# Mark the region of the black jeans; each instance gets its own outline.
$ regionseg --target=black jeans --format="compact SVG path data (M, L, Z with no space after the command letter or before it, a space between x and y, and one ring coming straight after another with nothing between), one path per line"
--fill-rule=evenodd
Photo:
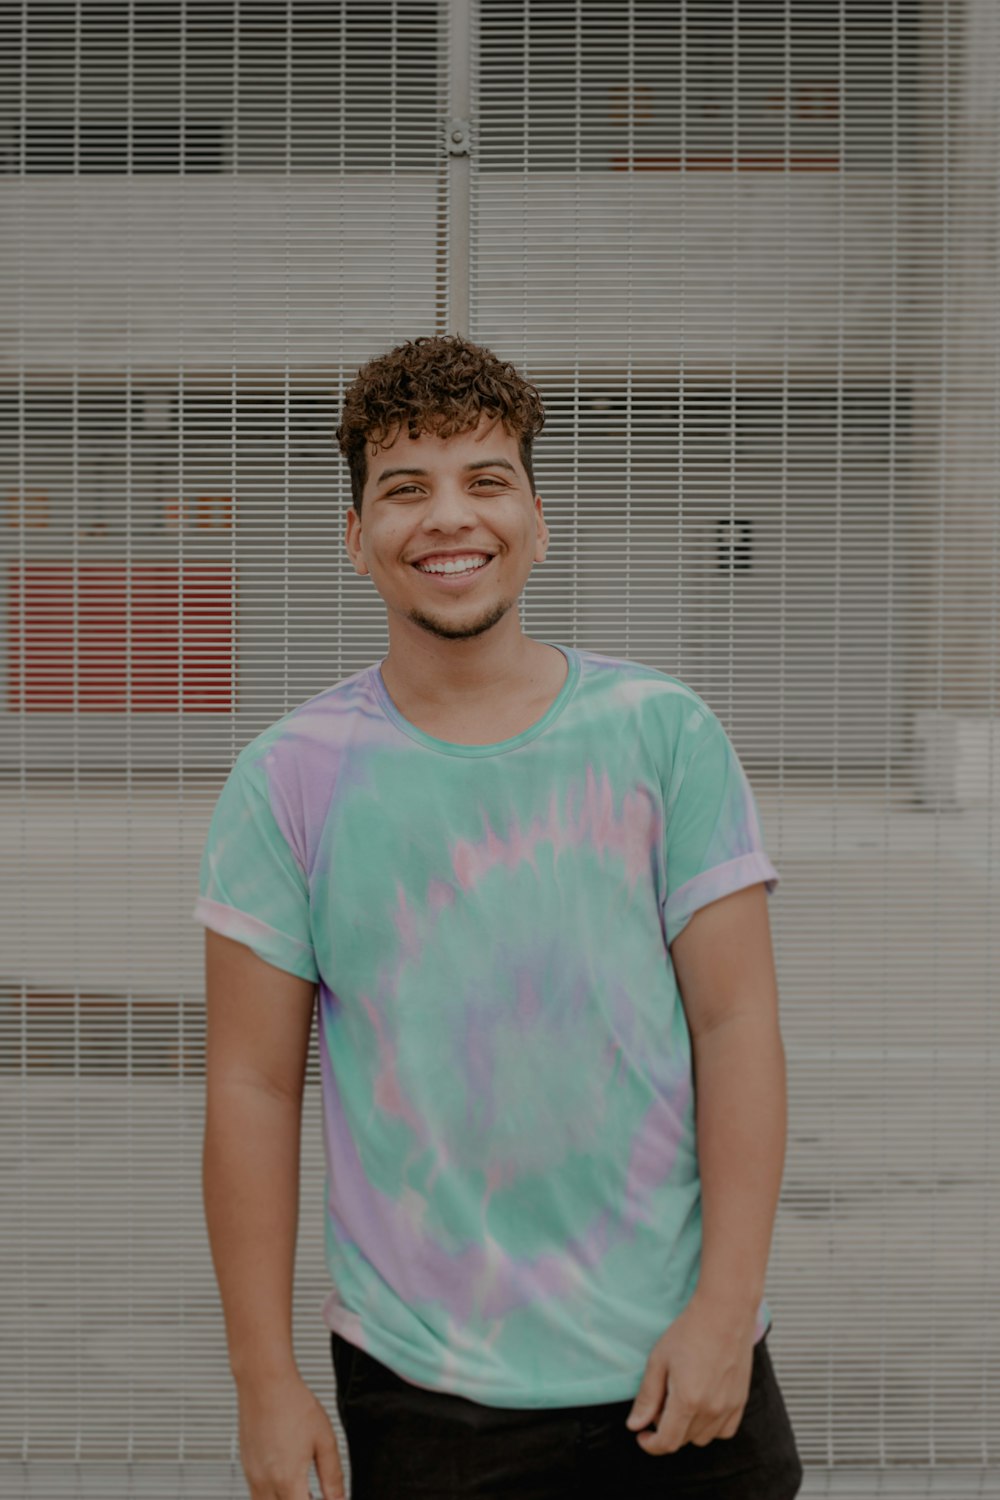
M330 1333L337 1405L347 1440L352 1479L351 1500L541 1500L767 1500L792 1500L800 1488L804 1471L765 1339L755 1346L750 1389L741 1424L731 1439L716 1438L703 1447L688 1443L671 1454L647 1455L624 1424L632 1401L551 1409L496 1408L415 1386L336 1333Z

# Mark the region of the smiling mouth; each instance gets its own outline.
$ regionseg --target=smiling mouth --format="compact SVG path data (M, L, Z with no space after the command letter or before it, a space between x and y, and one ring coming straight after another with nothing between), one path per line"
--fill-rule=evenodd
M422 569L415 563L411 565L421 576L438 581L455 581L478 576L487 569L494 559L491 555L485 562L475 567L450 571L433 571Z

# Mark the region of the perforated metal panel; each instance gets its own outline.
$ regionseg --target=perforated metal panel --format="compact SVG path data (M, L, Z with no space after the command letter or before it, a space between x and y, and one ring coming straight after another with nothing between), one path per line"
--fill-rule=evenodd
M23 2L0 9L0 820L4 896L0 935L0 1278L0 1494L242 1494L234 1393L200 1201L204 1013L201 932L189 919L206 821L234 755L252 736L297 703L386 653L385 608L342 544L350 486L333 438L344 388L365 359L419 333L462 332L487 345L539 386L549 415L534 461L553 544L519 604L527 634L646 662L684 679L719 712L750 774L782 887L771 908L789 1078L789 1147L768 1278L773 1354L807 1472L803 1494L1000 1495L997 853L1000 830L1000 389L997 282L999 13L991 0L683 0L140 4ZM309 1059L294 1327L300 1368L337 1423L326 1335L318 1069Z

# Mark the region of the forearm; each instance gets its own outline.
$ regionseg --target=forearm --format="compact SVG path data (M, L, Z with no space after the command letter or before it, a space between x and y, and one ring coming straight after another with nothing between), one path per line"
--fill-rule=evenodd
M203 1201L213 1260L223 1306L231 1369L237 1383L293 1372L296 1368L292 1334L292 1294L297 1230L301 1104L249 1084L211 1083L208 1091L203 1157Z
M784 1048L777 1024L746 1015L731 1018L693 1039L696 1098L697 1147L702 1191L702 1254L696 1296L740 1317L753 1318L762 1299L784 1164L787 1124L787 1090Z

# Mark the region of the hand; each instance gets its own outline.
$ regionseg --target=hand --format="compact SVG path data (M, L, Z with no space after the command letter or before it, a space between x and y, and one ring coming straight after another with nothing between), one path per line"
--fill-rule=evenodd
M646 1453L656 1455L672 1453L689 1441L701 1447L718 1437L731 1438L739 1427L749 1393L753 1361L754 1316L733 1317L695 1295L683 1312L670 1326L651 1351L637 1396L625 1424L633 1431L654 1424L655 1432L638 1431L637 1440ZM667 1385L667 1402L663 1406L665 1381Z
M346 1494L336 1436L325 1409L296 1371L289 1375L245 1382L239 1386L239 1433L241 1460L252 1500L310 1500L309 1468L314 1461L324 1500L345 1500Z

